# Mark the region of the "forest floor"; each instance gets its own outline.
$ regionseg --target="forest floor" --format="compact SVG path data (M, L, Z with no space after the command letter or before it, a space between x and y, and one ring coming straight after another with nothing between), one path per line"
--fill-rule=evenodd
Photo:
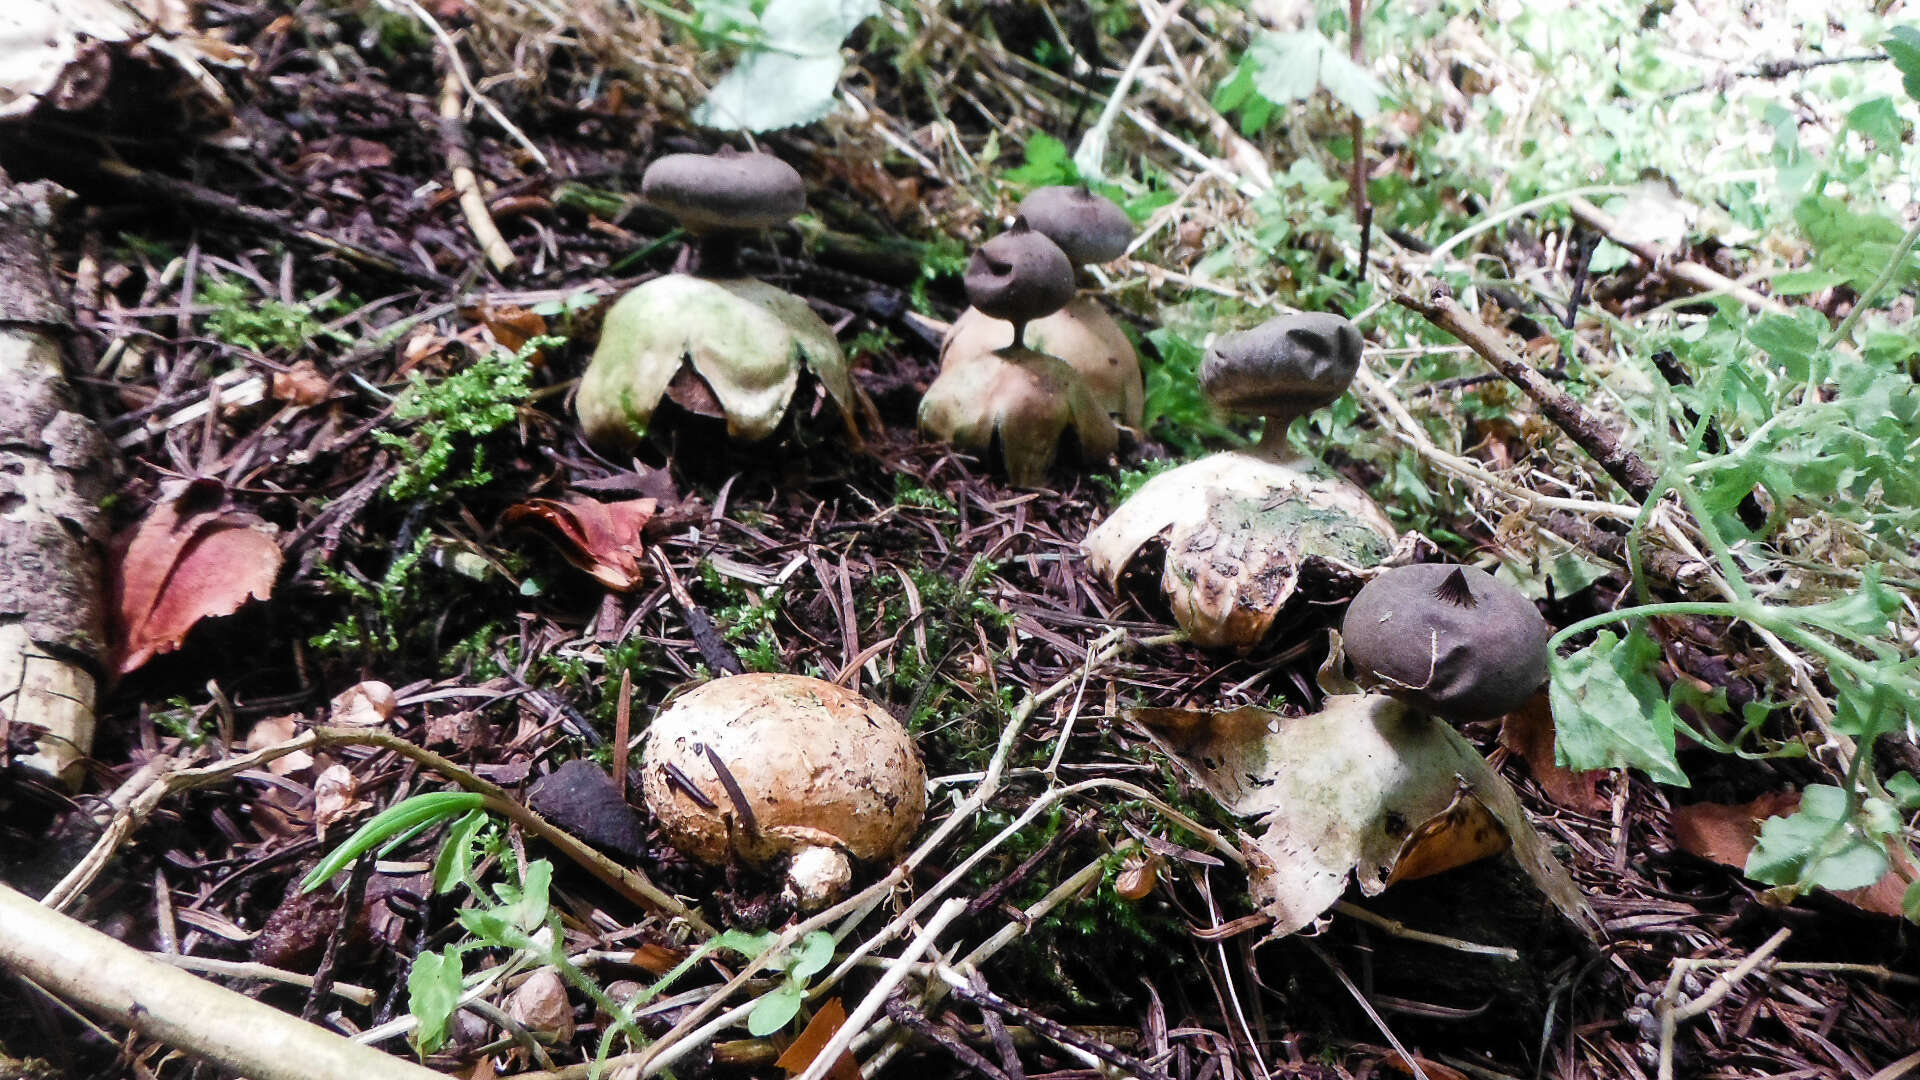
M1081 555L1084 535L1149 474L1249 431L1204 409L1194 375L1206 336L1294 308L1344 312L1368 335L1367 368L1351 394L1292 437L1373 494L1430 558L1476 562L1526 590L1557 629L1637 603L1700 600L1730 578L1780 606L1868 596L1918 576L1911 461L1872 459L1839 434L1913 416L1913 104L1876 42L1897 9L1849 26L1685 4L1487 16L1447 3L1368 15L1362 84L1332 63L1292 101L1257 58L1300 22L1344 55L1347 13L1171 4L889 6L852 34L837 103L823 121L755 136L807 179L809 214L746 245L749 271L804 298L837 332L872 408L857 446L811 382L772 444L738 446L688 393L631 455L598 451L580 437L569 399L612 299L675 266L680 237L636 196L649 159L744 140L696 128L688 112L739 53L708 4L694 33L640 4L309 2L191 5L204 88L154 54L115 56L100 94L0 125L0 169L75 192L54 236L75 319L67 356L75 393L122 459L108 513L124 538L161 511L191 519L210 552L230 533L271 534L278 560L240 543L168 586L181 594L263 574L265 598L177 632L107 688L79 800L15 764L0 741L0 880L39 897L99 839L99 798L173 768L228 762L320 724L368 723L518 795L566 759L609 762L671 696L726 670L813 673L877 700L917 734L945 843L833 930L839 957L865 942L878 959L816 978L806 1012L861 1003L925 921L882 931L914 899L966 899L933 954L955 960L996 939L969 990L913 973L854 1051L889 1075L1228 1077L1633 1077L1674 1076L1893 1079L1920 1068L1920 948L1900 909L1904 802L1865 892L1824 892L1819 851L1796 887L1771 888L1740 873L1765 803L1821 783L1897 795L1916 758L1909 726L1860 723L1819 648L1769 640L1775 619L1682 614L1641 624L1646 670L1594 690L1593 708L1667 707L1666 749L1583 774L1553 764L1549 700L1464 731L1511 783L1598 917L1590 939L1499 858L1360 896L1310 933L1269 940L1232 841L1249 831L1155 749L1128 710L1246 706L1307 713L1347 594L1307 596L1257 649L1222 656L1179 639L1153 571L1107 586ZM319 860L379 810L450 784L433 766L369 740L268 762L167 797L66 905L76 919L345 1034L390 1025L382 1049L412 1057L420 956L453 947L473 973L512 955L455 917L499 894L431 890L438 829L367 860L345 891L298 889ZM1037 491L915 431L966 256L1033 186L1098 179L1136 218L1143 239L1100 280L1147 362L1148 418L1110 469L1061 464ZM688 957L696 936L514 829L486 825L478 873L509 876L546 857L567 953L602 992L632 994ZM83 1018L20 979L0 975L0 1076L210 1076L165 1046ZM616 1040L615 1057L675 1046L675 1076L773 1075L790 1031L697 1030L708 1013L778 991L772 977L715 995L740 967L726 952L702 959ZM585 1075L610 1018L576 987L563 1034L517 1015L505 978L423 1060L459 1077ZM1667 496L1623 487L1527 396L1415 308L1437 283L1668 481ZM714 923L750 933L793 923L772 877L689 862L652 826L625 858ZM655 499L625 591L581 571L516 506ZM1912 657L1910 598L1831 637L1861 662ZM1852 401L1872 397L1809 449L1759 435L1769 413ZM1826 359L1788 386L1782 326L1875 368L1866 384ZM1346 179L1359 129L1370 183L1363 228ZM480 178L484 213L462 205L454 174ZM1843 767L1858 742L1881 750L1864 779ZM1090 127L1107 152L1074 160Z

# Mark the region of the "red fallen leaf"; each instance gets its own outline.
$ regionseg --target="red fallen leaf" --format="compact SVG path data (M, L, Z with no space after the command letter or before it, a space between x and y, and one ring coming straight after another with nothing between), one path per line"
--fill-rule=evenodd
M1788 816L1797 810L1802 797L1796 791L1770 793L1744 804L1695 803L1674 808L1671 815L1675 840L1681 849L1702 858L1742 871L1758 838L1761 825L1767 818ZM1900 871L1905 867L1910 873L1913 868L1903 852L1895 850L1893 865L1875 885L1833 894L1865 911L1902 918L1907 881Z
M1381 1063L1397 1074L1410 1077L1416 1076L1414 1064L1431 1080L1468 1080L1467 1075L1458 1070L1418 1055L1413 1056L1412 1063L1396 1050L1381 1059Z
M647 498L607 503L577 495L564 500L536 499L509 508L502 517L506 524L538 524L545 528L569 563L585 571L611 589L624 592L635 588L642 579L644 551L641 533L658 508L656 499Z
M806 1071L838 1030L845 1024L847 1017L841 1000L837 997L827 1000L809 1021L806 1027L774 1063L790 1078ZM851 1053L844 1051L825 1076L830 1080L859 1080L861 1074L856 1060Z
M461 315L484 325L497 344L510 351L518 352L529 340L548 333L548 323L542 315L527 308L511 305L481 305L475 307L462 309ZM534 366L540 366L545 361L544 352L537 351L528 358Z
M1555 732L1548 696L1541 692L1502 720L1500 744L1526 761L1532 774L1550 800L1560 806L1591 815L1602 814L1610 809L1610 800L1599 794L1598 783L1604 773L1600 771L1576 773L1557 763L1554 750Z
M116 670L121 676L137 669L157 655L177 649L195 624L206 618L230 615L249 600L269 598L283 559L273 526L252 514L228 509L205 509L207 484L194 484L179 497L158 504L139 525L115 538L109 582Z

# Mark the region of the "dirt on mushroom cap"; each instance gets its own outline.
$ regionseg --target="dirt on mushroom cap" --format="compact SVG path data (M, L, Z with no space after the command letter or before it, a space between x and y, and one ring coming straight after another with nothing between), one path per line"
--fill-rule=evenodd
M839 848L857 860L878 861L899 857L915 833L925 809L925 769L911 737L899 722L877 705L839 686L809 677L781 674L749 674L717 679L679 698L653 721L645 737L642 794L675 846L694 858L717 866L734 857L759 865L804 845ZM744 814L729 787L745 798Z

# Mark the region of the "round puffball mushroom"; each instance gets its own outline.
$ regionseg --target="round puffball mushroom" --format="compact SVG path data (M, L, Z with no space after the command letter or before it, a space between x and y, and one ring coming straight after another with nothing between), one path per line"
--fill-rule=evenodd
M1363 340L1353 323L1334 313L1300 313L1278 317L1249 330L1220 336L1206 351L1199 377L1203 391L1218 408L1270 417L1266 441L1282 438L1291 420L1336 401L1352 381L1361 360Z
M801 299L740 272L737 247L742 233L779 224L804 209L804 185L794 169L771 155L723 149L714 154L672 154L654 161L643 177L642 192L657 207L674 215L693 238L687 272L658 276L627 293L606 313L599 345L580 383L575 408L589 441L608 448L628 447L646 432L663 398L703 403L694 410L724 415L730 436L749 442L770 437L787 413L803 369L812 373L837 407L851 437L859 439L853 425L855 391L845 357L830 327Z
M1012 344L993 350L946 357L941 372L922 399L918 417L920 429L943 441L987 455L996 450L1012 483L1026 488L1043 485L1065 435L1073 433L1083 458L1105 459L1117 449L1118 435L1107 412L1097 403L1082 377L1065 360L1023 345L1027 323L1055 312L1073 296L1072 268L1063 251L1023 221L977 250L963 279L973 308L1012 324Z
M1421 710L1460 723L1493 718L1518 708L1546 682L1550 630L1544 618L1524 595L1476 568L1441 564L1419 564L1387 569L1362 589L1349 606L1342 628L1343 646L1363 680Z
M1080 292L1058 310L1029 323L1024 342L1038 351L1063 359L1080 374L1097 403L1122 424L1138 428L1144 417L1144 386L1137 352L1120 326L1094 296ZM1053 241L1074 265L1108 262L1122 254L1135 233L1131 222L1117 203L1079 187L1059 186L1037 189L1019 204L1020 217L1035 231ZM1006 347L1015 341L1012 325L977 308L968 308L951 327L941 348L942 363Z
M680 697L652 721L643 744L642 795L675 848L702 862L719 866L735 860L760 868L784 860L789 892L804 911L826 906L849 888L855 864L898 860L916 832L926 807L926 772L909 732L885 710L857 694L819 679L785 674L747 674L716 679Z

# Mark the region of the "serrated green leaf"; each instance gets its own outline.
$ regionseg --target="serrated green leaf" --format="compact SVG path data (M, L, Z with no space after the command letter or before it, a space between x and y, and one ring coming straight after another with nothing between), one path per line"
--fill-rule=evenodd
M1847 820L1847 795L1838 787L1815 785L1805 789L1799 811L1788 817L1769 818L1762 824L1759 838L1744 869L1748 877L1767 884L1789 886L1816 886L1835 891L1864 888L1880 880L1890 864L1886 849Z
M1638 768L1659 782L1686 787L1690 782L1677 763L1675 729L1671 707L1651 671L1661 652L1652 638L1636 628L1624 640L1605 630L1598 632L1593 643L1569 656L1553 660L1550 694L1556 730L1556 760L1576 772L1627 766Z
M1911 773L1902 770L1890 777L1884 785L1902 810L1909 811L1920 809L1920 779L1916 779Z
M1920 29L1913 26L1899 26L1891 29L1888 35L1881 43L1902 75L1904 88L1910 97L1920 100Z
M436 894L446 892L456 884L464 884L470 889L477 888L472 875L475 859L473 841L488 819L485 811L475 809L450 827L435 862L431 886Z
M1028 188L1079 183L1080 175L1068 149L1062 141L1044 133L1036 133L1029 137L1023 147L1024 163L1003 173L1002 180L1021 188Z
M1769 288L1776 296L1795 296L1808 294L1846 282L1850 278L1846 272L1829 269L1804 269L1780 273L1768 279Z
M746 51L734 69L721 78L692 115L697 123L724 130L770 131L818 121L832 110L839 78L845 66L840 46L861 22L879 12L878 0L773 0L760 15L759 23L764 35L763 47Z
M1817 604L1797 607L1791 613L1799 619L1841 634L1868 637L1884 634L1888 630L1892 620L1904 607L1902 596L1881 582L1879 566L1868 566L1858 587L1836 599Z
M442 953L424 952L416 955L408 976L409 1010L417 1022L416 1041L422 1056L436 1052L446 1043L451 1018L458 1005L463 988L463 976L459 948L450 944Z
M1303 30L1287 33L1268 31L1256 38L1249 49L1248 56L1254 64L1253 82L1255 90L1268 100L1282 106L1308 98L1318 86L1322 52L1329 48L1328 40L1316 30Z
M765 1037L781 1030L797 1015L805 996L804 988L791 981L787 981L760 997L746 1019L749 1033L756 1037Z

